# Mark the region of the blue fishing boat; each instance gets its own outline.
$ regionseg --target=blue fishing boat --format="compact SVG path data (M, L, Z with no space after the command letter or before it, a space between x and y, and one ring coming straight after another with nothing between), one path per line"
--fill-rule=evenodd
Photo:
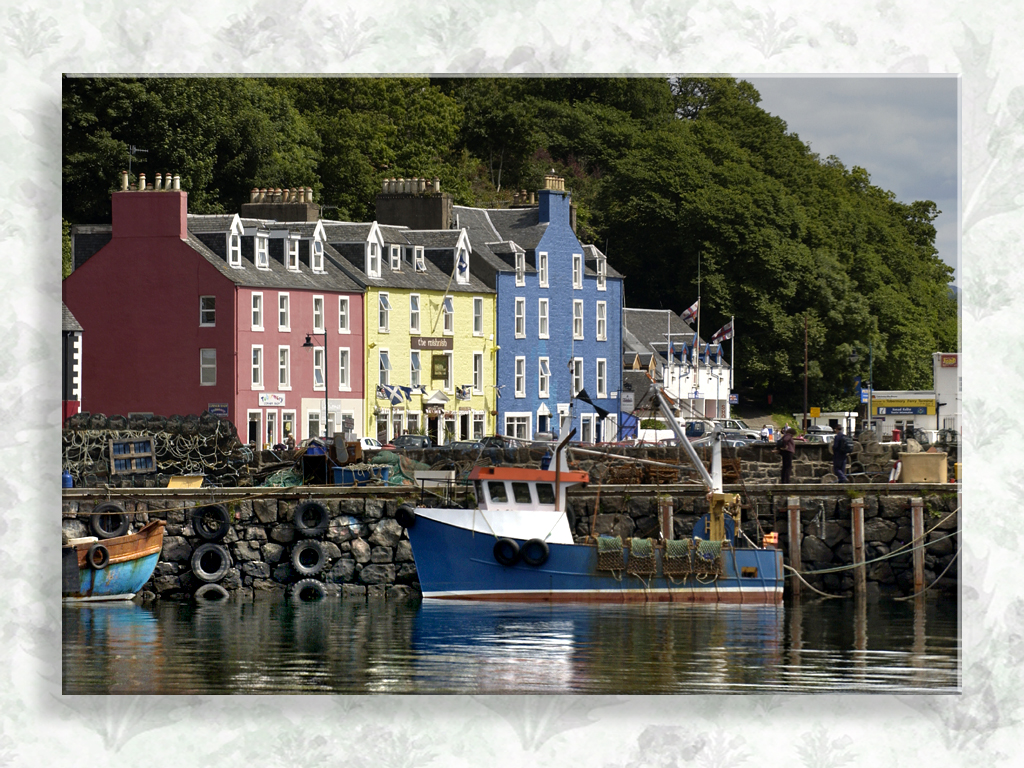
M162 547L165 524L163 520L154 520L135 533L103 539L91 536L71 539L62 546L62 594L65 601L129 600L144 587L155 569Z
M557 446L553 469L510 467L475 467L470 474L477 505L464 508L401 505L395 516L408 532L424 599L440 599L547 602L680 602L770 604L782 602L784 581L782 551L773 547L739 546L735 535L740 517L739 495L722 493L720 433L712 444L712 473L708 472L683 434L679 437L708 489L709 511L689 538L660 537L656 539L600 536L574 539L566 507L566 488L589 482L588 474L570 469L564 451L572 433Z

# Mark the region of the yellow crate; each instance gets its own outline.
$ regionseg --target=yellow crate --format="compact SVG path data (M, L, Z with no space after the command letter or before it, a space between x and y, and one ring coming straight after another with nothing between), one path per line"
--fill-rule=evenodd
M947 466L947 454L943 452L928 452L910 453L900 452L901 468L899 482L904 483L948 483Z

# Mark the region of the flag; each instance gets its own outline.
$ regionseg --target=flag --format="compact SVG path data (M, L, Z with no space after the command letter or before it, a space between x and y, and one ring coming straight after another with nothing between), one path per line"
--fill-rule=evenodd
M378 385L376 389L376 398L381 399L387 399L388 396L383 385Z
M456 398L459 400L467 400L471 399L471 385L464 385L456 388Z
M694 319L698 313L700 300L699 299L690 307L682 313L681 318L683 321L688 323Z
M731 319L727 324L717 331L712 337L711 342L716 343L733 338L733 322Z

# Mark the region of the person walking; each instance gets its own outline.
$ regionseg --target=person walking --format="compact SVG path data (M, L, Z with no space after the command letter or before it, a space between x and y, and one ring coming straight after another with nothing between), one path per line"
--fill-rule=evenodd
M760 440L763 442L768 442L770 437L770 431L767 424L764 424L760 431Z
M852 442L850 438L845 435L841 425L836 425L834 429L833 452L833 471L839 483L847 483L846 466L847 458L852 451Z
M777 442L777 451L781 452L782 462L781 483L786 484L790 483L792 474L792 464L795 453L794 430L792 427L787 427Z

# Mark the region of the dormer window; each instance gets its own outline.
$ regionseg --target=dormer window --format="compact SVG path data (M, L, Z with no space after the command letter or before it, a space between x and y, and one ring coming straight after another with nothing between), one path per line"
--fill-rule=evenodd
M583 285L583 258L582 254L573 254L572 259L572 281L574 289L582 289Z
M311 252L311 269L315 272L324 272L324 247L322 242L318 240L313 240Z
M525 286L525 253L517 251L515 254L515 282L516 286Z
M232 232L227 235L227 249L229 266L237 268L241 268L241 235Z
M288 240L287 269L294 271L299 271L299 240L296 238L291 238Z
M456 281L461 284L468 284L469 280L469 260L468 251L463 247L459 247L456 258Z
M602 291L606 289L607 265L607 259L603 256L599 256L597 260L597 289Z
M367 273L369 277L379 278L381 275L381 257L378 243L374 242L369 242L367 246Z
M258 234L255 239L255 264L258 269L269 269L269 238L265 235Z
M401 267L401 247L397 245L390 245L390 267L392 271L400 271Z
M413 258L415 271L424 272L425 270L424 248L421 246L414 246L413 251Z

